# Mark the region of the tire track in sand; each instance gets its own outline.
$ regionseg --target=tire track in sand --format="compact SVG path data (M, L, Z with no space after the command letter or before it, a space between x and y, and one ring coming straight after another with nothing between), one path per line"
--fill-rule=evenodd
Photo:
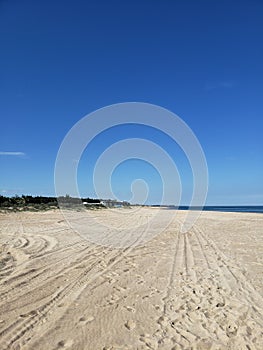
M262 349L262 313L260 320L259 315L253 308L261 309L258 294L249 284L244 275L240 276L236 270L231 269L230 264L211 239L208 239L196 226L185 234L178 234L169 283L168 291L164 299L165 304L162 316L156 321L160 328L151 336L144 336L140 338L148 349L192 349L192 345L195 344L194 349L243 349L244 345L246 349Z
M74 292L74 299L71 299L69 304L68 304L66 309L60 310L61 312L56 315L56 317L52 316L52 322L49 328L46 332L42 333L41 337L31 345L33 350L37 347L40 342L40 345L43 339L48 339L54 332L55 324L60 324L64 322L71 322L71 318L68 312L71 308L72 304L78 303L78 301L81 297L84 292L86 292L87 286L91 286L91 290L93 291L102 284L107 282L107 278L103 282L99 281L98 277L102 277L106 274L116 265L122 261L129 256L129 255L140 242L142 242L144 237L148 230L148 223L146 224L144 223L144 227L140 235L134 240L133 245L129 246L118 251L114 256L108 257L108 262L104 267L102 271L95 275L93 275L91 279L85 284L81 288L82 282L79 286L78 290ZM142 217L143 221L145 222L145 218ZM92 285L93 281L96 284Z
M134 249L134 247L143 237L145 232L147 232L147 224L146 227L139 237L137 237L132 246L123 249L120 254L119 250L111 252L98 261L97 256L92 266L86 269L71 282L66 287L62 288L54 294L50 300L46 302L41 306L33 310L14 322L0 333L2 347L1 350L11 349L14 345L23 340L23 346L26 343L25 336L29 331L36 327L36 325L40 323L57 304L62 302L65 298L69 299L74 293L74 299L70 300L72 304L76 298L88 285L110 269ZM58 318L53 316L54 320ZM61 313L65 314L65 310Z
M64 276L70 271L80 267L84 263L96 252L97 257L100 257L105 251L106 247L98 247L94 244L90 245L81 235L82 240L76 243L66 245L65 249L63 247L59 249L55 250L55 261L50 261L50 255L47 259L46 255L39 263L42 266L39 268L35 267L35 259L33 256L34 267L26 266L27 262L16 266L17 270L21 270L22 266L27 270L25 271L20 271L19 275L11 276L3 281L3 287L7 286L7 288L2 288L1 297L2 300L12 299L12 303L14 300L14 296L17 295L17 298L25 297L27 293L31 293L34 287L38 289L41 285L43 287L47 282L51 283L55 279L54 275L59 276L62 272ZM110 239L114 236L116 230L109 230L107 237L102 241ZM74 247L73 251L65 255L65 250L70 249ZM123 225L121 222L115 229L121 229ZM52 262L52 271L50 271L50 266ZM23 290L21 295L21 288L23 285ZM132 223L132 219L130 217L130 223ZM43 260L48 260L44 264ZM16 281L22 278L22 281ZM61 264L66 261L65 265ZM64 255L61 259L60 255ZM66 264L70 264L69 268ZM27 288L29 292L25 292ZM124 223L127 227L127 222ZM58 270L55 268L61 268ZM23 278L26 277L26 280ZM11 282L11 286L9 286Z
M201 349L214 346L219 349L234 348L232 349L241 348L241 344L245 341L247 349L261 349L262 343L262 322L258 323L258 319L255 312L251 312L254 306L250 299L248 304L246 301L247 290L240 293L240 289L235 283L239 282L239 277L232 271L227 272L230 268L218 249L200 233L196 227L187 234L189 245L196 248L192 249L195 256L196 268L196 273L198 277L197 284L191 279L182 279L181 287L184 292L182 297L176 299L176 308L170 313L165 325L165 331L163 339L159 339L158 348L167 348L168 340L175 345L175 348L184 349L190 347L192 343L197 344L197 348ZM196 258L201 255L205 256L200 267L201 260ZM204 266L209 266L209 270L204 272ZM216 254L220 254L220 259L214 254L216 249ZM199 242L199 250L196 249ZM175 333L171 332L172 327Z

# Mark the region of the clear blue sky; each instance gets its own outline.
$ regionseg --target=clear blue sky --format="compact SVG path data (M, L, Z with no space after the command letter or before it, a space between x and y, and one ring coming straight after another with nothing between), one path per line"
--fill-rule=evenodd
M0 190L4 195L37 194L54 195L53 174L56 154L65 135L78 120L90 112L110 104L131 101L147 102L162 106L179 115L193 130L201 143L207 158L210 182L207 204L263 204L263 39L263 2L259 0L187 0L79 1L66 1L0 0L0 105L1 127L0 150ZM146 137L162 145L173 158L182 160L178 167L185 190L185 203L189 197L192 185L189 167L182 157L177 158L178 149L162 136L136 126L128 130L115 130L102 136L90 146L93 161L107 144L125 137ZM160 176L148 165L139 161L132 161L120 165L113 175L113 187L120 198L129 200L132 177L145 179L153 189L148 202L157 203L160 193ZM93 195L93 190L84 154L79 170L79 179L82 195Z

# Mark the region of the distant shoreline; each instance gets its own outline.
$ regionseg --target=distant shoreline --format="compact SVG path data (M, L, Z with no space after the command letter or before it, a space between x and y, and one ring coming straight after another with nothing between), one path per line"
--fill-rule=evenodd
M194 206L191 207L187 206L181 206L177 207L173 206L161 206L155 205L151 207L162 207L169 210L196 210L209 211L224 212L228 212L249 213L259 213L263 214L263 206L205 206L202 208Z
M144 208L157 208L167 210L177 210L206 211L221 212L244 213L254 213L263 214L263 205L218 205L194 206L181 205L177 206L173 205L161 205L131 204L126 201L119 201L115 199L109 199L81 198L70 197L69 195L58 197L35 196L27 195L8 197L0 195L0 212L42 211L60 209L79 210L86 209L90 210L112 208L116 209L119 208L146 207Z

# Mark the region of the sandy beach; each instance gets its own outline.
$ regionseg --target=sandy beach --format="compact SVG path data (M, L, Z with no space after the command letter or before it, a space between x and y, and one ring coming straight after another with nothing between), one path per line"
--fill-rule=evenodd
M67 349L86 350L210 349L217 350L222 349L245 350L262 349L263 309L263 214L204 212L187 234L180 233L180 226L186 214L183 210L176 215L168 210L160 210L158 216L159 226L141 230L146 236L156 230L153 236L136 244L127 244L118 248L109 244L115 228L120 234L119 239L126 239L120 235L131 227L135 233L142 227L146 228L149 222L156 214L156 208L143 208L136 211L126 209L89 211L94 220L90 226L82 226L88 231L104 238L101 244L91 242L70 227L59 210L40 212L0 213L1 240L0 271L0 349L51 350ZM72 212L71 216L80 226L83 212ZM104 231L96 227L96 220L107 224ZM163 229L169 220L169 225Z

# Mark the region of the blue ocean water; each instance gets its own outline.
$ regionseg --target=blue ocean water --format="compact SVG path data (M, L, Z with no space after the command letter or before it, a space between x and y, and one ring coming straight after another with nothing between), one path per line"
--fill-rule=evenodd
M258 213L263 213L263 206L205 206L203 209L203 210L208 211L214 211L231 212L239 212Z
M230 212L238 212L257 213L263 213L263 206L204 206L202 210L205 211L211 211ZM195 207L181 206L177 209L182 210L189 210L187 209L194 210L200 210L200 207ZM167 208L170 209L176 209L176 207L171 206Z

